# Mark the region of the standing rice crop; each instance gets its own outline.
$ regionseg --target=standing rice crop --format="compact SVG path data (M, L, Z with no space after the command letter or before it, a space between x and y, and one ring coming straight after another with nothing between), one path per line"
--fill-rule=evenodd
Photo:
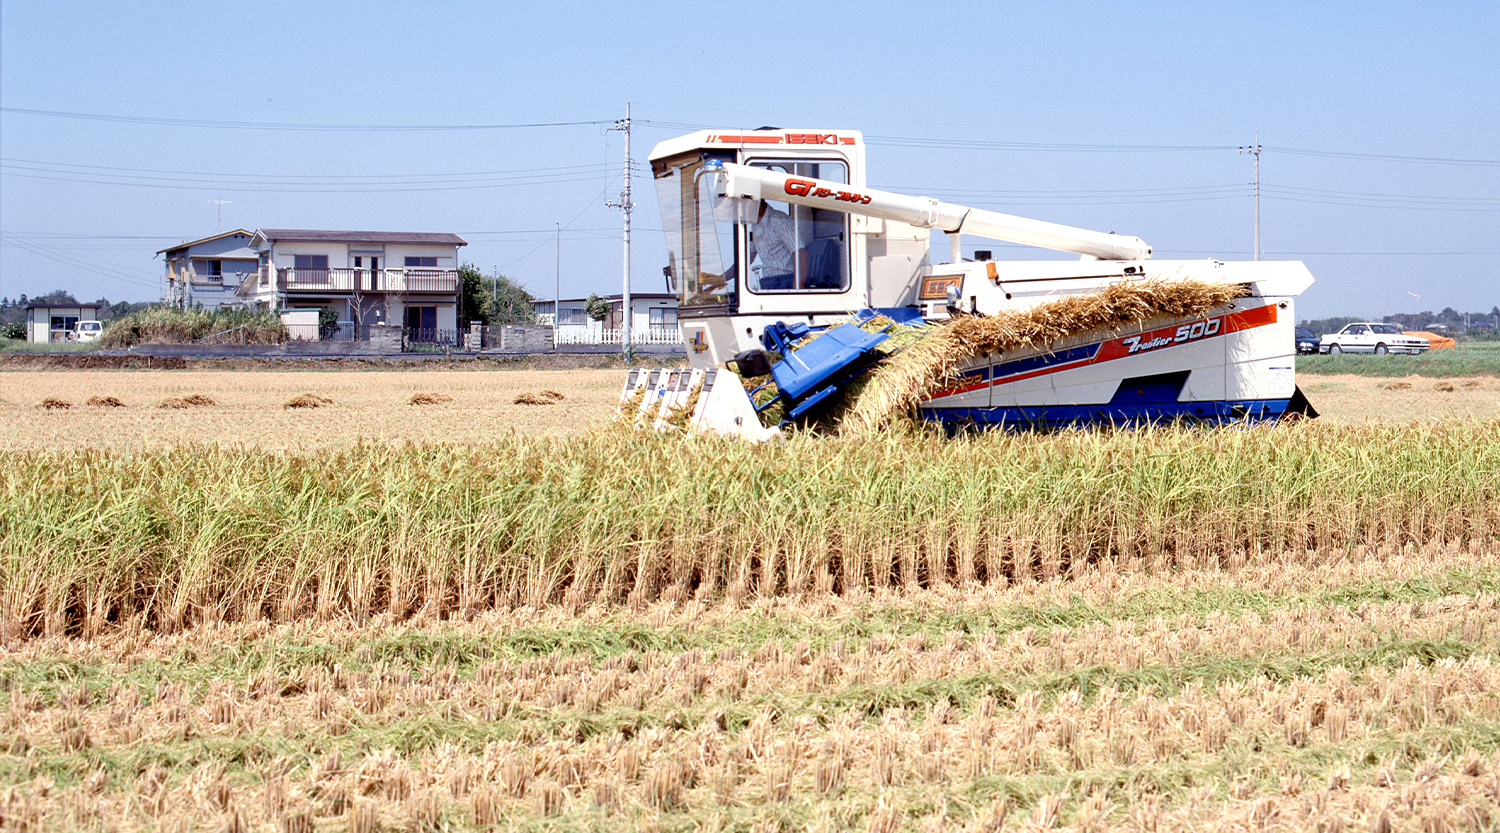
M41 451L5 453L0 470L0 627L12 632L94 627L139 616L170 627L201 619L443 613L512 605L857 591L884 587L1006 582L1086 571L1098 565L1165 571L1196 564L1223 567L1377 544L1491 546L1500 536L1500 423L1449 422L1349 429L1315 424L1240 431L1178 428L983 437L955 442L924 434L848 439L800 437L767 447L618 431L557 440L505 436L483 446L371 445L299 455L197 445L156 452Z

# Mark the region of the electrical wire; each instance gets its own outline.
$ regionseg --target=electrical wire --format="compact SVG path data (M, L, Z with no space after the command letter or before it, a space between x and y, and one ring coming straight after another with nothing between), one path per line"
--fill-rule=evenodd
M0 107L0 112L39 117L180 127L274 131L344 132L433 132L478 131L588 126L613 124L614 120L596 120L495 124L444 125L354 124L331 124L192 119L63 111L8 107Z
M1455 158L1395 155L1336 151L1317 149L1295 148L1266 145L1265 150L1292 155L1332 158L1366 161L1492 167L1500 167L1500 160L1490 159Z

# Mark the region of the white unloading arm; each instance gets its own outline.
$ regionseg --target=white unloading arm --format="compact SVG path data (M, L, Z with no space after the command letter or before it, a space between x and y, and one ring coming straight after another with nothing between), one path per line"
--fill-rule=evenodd
M863 188L857 190L846 184L780 173L760 168L727 162L722 164L725 197L774 200L906 223L921 228L931 228L1089 256L1104 260L1141 260L1150 256L1152 248L1139 238L1089 230L948 203L931 198L911 196Z

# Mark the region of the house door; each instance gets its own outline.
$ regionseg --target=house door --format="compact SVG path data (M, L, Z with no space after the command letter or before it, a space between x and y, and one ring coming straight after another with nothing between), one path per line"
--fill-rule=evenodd
M428 341L436 338L436 307L426 306L422 307L408 306L406 310L406 328L411 336L416 340Z
M354 276L354 290L374 291L378 288L379 266L379 256L353 256ZM365 261L369 261L367 270Z

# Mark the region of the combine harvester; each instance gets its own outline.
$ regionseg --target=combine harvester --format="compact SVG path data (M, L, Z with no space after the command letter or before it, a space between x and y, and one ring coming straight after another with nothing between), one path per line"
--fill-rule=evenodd
M661 143L650 154L669 249L668 282L679 301L678 319L692 370L631 370L621 394L620 415L638 425L764 440L806 422L877 431L902 410L948 427L1040 427L1185 419L1209 422L1272 420L1293 413L1315 416L1294 380L1293 300L1314 280L1301 262L1154 261L1140 238L1086 230L865 187L865 146L860 133L761 129L738 133L700 132ZM959 240L964 234L1078 254L1079 260L1005 261L961 259ZM929 263L930 229L946 231L952 248L949 263Z

